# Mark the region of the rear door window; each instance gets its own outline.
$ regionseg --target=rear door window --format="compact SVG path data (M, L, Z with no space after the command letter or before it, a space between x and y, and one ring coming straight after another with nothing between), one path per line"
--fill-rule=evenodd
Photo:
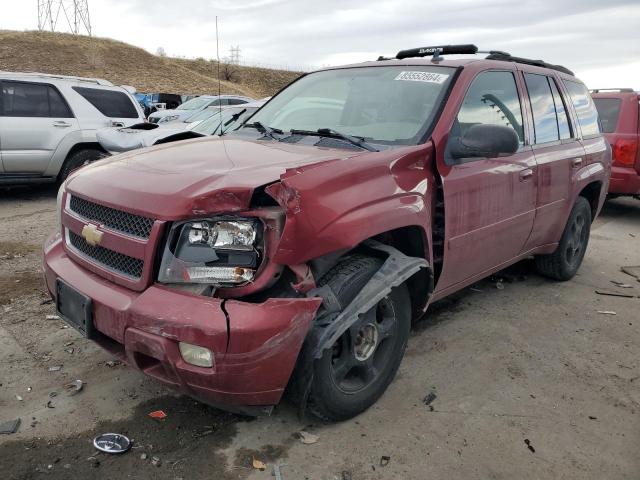
M568 91L577 116L581 131L583 136L586 137L600 134L600 130L598 116L598 112L592 98L587 89L583 84L565 79L564 83Z
M521 145L524 140L521 106L513 72L501 71L487 71L479 74L473 81L467 92L453 128L460 131L455 133L462 136L468 128L476 124L489 124L506 126L514 129L518 135Z
M604 133L613 133L616 129L621 106L621 100L612 98L595 98L594 100L600 119L602 127Z
M0 115L7 117L36 117L73 118L73 114L65 101L56 88L50 85L44 84L25 82L2 81L2 88L0 106Z
M138 113L130 97L123 92L111 90L83 87L73 87L71 88L83 97L105 116L112 118L138 118Z
M549 82L551 87L556 110L560 139L569 139L572 137L571 128L564 101L557 87L555 80L549 78Z
M548 77L543 75L531 74L525 73L525 79L533 114L535 135L535 143L540 144L559 140L559 132L555 105Z

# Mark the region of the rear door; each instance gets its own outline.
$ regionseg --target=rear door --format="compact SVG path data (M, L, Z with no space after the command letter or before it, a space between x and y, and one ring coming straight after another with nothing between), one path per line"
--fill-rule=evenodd
M2 108L0 115L0 146L4 173L40 174L45 171L54 152L64 137L79 128L78 122L62 95L53 85L42 83L3 80L1 84Z
M536 167L533 151L526 141L523 123L523 106L520 99L523 92L516 81L515 72L510 70L493 70L480 72L471 83L460 106L449 137L461 136L473 124L493 124L511 127L517 132L521 144L518 152L508 157L466 159L461 163L452 162L445 153L445 165L439 168L444 189L445 242L443 271L438 283L438 290L449 288L455 289L457 284L481 275L519 255L528 239L533 225L536 199Z
M143 114L140 107L132 96L125 91L106 88L102 88L81 86L75 86L71 89L83 98L83 101L89 110L86 115L81 116L83 121L82 128L87 129L100 128L110 126L129 126L143 120Z
M533 149L538 167L538 184L534 227L527 245L527 249L558 241L558 236L563 230L572 194L572 174L585 164L585 151L579 140L579 136L569 119L568 101L561 93L558 81L551 74L524 71L523 75L529 98L531 117L531 134Z

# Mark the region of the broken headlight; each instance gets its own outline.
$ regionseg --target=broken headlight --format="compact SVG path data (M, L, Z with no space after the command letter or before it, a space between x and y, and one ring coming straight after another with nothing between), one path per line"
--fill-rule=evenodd
M259 255L256 245L260 233L258 221L250 219L223 218L192 221L175 224L172 228L165 248L158 278L161 283L190 283L209 284L217 286L230 286L247 283L253 280L259 261Z

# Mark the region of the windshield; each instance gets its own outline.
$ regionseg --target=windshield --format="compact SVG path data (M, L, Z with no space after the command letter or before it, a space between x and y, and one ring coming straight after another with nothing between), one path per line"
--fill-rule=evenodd
M433 66L382 66L329 70L309 74L285 89L268 103L251 120L281 131L300 130L315 131L322 128L329 128L345 134L363 138L368 141L384 144L417 144L431 124L454 72L452 68Z
M177 109L182 110L195 110L200 109L208 105L212 102L212 98L202 97L196 97L180 105Z
M247 108L243 107L236 107L232 108L228 108L222 111L222 118L217 114L203 121L189 130L205 135L212 135L220 133L220 124L225 132L231 131L238 127L241 123L256 111L258 107L251 107Z

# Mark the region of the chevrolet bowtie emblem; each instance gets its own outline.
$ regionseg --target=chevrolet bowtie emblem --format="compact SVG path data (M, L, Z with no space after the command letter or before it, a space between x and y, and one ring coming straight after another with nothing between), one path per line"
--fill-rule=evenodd
M99 244L103 236L103 232L99 231L95 225L91 224L88 224L83 227L81 234L88 244L92 246L95 246Z

